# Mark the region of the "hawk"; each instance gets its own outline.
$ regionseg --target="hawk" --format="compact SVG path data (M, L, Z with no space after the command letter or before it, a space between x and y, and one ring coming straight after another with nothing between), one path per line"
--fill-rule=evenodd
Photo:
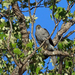
M45 39L49 37L49 32L44 28L43 28L39 25L37 25L36 28L35 36L37 41L39 44L40 46L41 44ZM54 51L55 49L54 50L54 45L51 38L48 40L47 39L43 46L43 48L49 50L50 51ZM51 58L53 62L54 66L56 62L56 57L54 56L51 57Z

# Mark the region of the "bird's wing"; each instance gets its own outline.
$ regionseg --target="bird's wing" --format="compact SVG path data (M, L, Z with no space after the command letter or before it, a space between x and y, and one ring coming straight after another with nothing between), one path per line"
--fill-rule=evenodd
M44 27L45 33L47 33L49 36L49 33Z
M41 28L41 34L45 39L49 36L49 32L44 28Z
M44 41L39 40L39 39L35 34L36 38L37 42L38 40L39 45Z
M54 46L52 39L50 37L49 41L52 46Z
M52 39L50 37L49 41L52 46L54 46ZM48 34L49 36L49 32L44 28L45 30Z

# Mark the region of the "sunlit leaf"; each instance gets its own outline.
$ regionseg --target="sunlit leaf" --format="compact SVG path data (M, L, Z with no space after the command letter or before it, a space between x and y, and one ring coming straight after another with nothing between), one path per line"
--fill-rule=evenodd
M36 74L38 74L40 70L40 68L38 66L36 69Z
M11 5L11 3L3 3L3 6L6 6L8 8L9 5Z
M20 56L21 58L25 56L23 52Z
M21 55L21 50L17 48L16 47L13 51L14 53L19 55L20 53Z
M1 67L0 69L0 73L4 72L3 71Z
M60 41L58 44L58 49L63 49L63 45Z
M32 48L33 44L34 43L30 42L27 44L27 47Z

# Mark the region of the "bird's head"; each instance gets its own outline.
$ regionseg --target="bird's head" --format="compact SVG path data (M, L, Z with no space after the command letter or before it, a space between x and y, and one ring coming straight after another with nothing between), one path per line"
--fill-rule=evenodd
M42 26L38 25L37 24L36 29L40 29L41 27Z

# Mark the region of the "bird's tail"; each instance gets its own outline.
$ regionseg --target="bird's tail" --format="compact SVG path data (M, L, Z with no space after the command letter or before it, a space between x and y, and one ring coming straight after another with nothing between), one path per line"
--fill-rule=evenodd
M51 62L53 63L53 67L55 65L57 61L56 56L51 56Z
M47 48L47 50L54 51L55 51L54 46L53 47L50 43Z

